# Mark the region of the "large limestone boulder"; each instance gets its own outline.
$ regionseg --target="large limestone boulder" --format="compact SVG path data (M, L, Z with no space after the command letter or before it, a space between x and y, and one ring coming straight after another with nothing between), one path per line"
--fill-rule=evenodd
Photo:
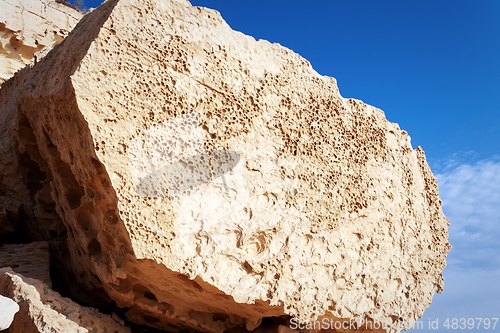
M0 294L5 295L15 300L18 305L19 311L12 322L9 329L9 333L47 333L64 332L85 333L89 332L98 333L131 333L130 329L114 319L107 315L102 314L94 308L85 307L81 306L67 298L62 297L56 292L52 290L40 280L25 277L18 273L13 272L10 268L2 268L0 271Z
M413 150L408 134L386 120L382 111L356 100L341 98L334 79L317 74L308 62L288 49L232 31L216 11L192 6L182 0L110 0L84 17L69 36L31 69L22 70L0 90L0 112L5 140L11 145L0 156L11 163L3 175L29 169L25 178L2 180L10 192L33 205L33 216L45 216L44 223L33 225L41 233L59 235L65 227L68 237L68 261L78 282L90 289L103 289L118 306L129 308L127 315L132 321L175 332L185 326L208 332L221 332L229 328L254 330L265 317L286 317L304 321L325 318L338 320L363 319L396 323L419 319L435 292L443 289L442 271L448 249L447 221L443 214L435 180L420 148ZM59 219L49 220L46 214L56 213Z
M53 0L0 0L0 85L18 70L27 64L35 62L35 58L40 59L54 45L61 42L70 32L83 15L81 12L67 5L62 1L57 2Z

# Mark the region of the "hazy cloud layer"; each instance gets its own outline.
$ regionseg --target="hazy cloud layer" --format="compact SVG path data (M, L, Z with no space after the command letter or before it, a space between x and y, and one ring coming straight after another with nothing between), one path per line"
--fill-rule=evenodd
M443 293L434 295L431 305L425 312L421 320L424 324L422 329L411 331L416 333L457 332L500 332L500 319L496 323L495 329L493 329L494 318L500 318L500 289L498 282L500 279L500 272L495 272L477 269L464 270L458 269L451 269L448 267L444 270L445 286ZM474 324L474 329L453 329L445 327L446 319L450 325L454 317L460 320L463 318L470 324L471 320ZM438 329L432 329L429 324L438 320ZM489 319L490 326L486 325L489 321L483 322L476 318Z

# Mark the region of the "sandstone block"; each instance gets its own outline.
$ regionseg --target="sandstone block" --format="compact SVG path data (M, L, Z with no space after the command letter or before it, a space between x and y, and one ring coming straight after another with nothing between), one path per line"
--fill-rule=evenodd
M357 100L341 98L334 79L317 74L306 60L282 46L253 38L231 30L216 11L192 6L186 1L110 0L84 17L67 38L32 68L19 73L6 88L16 93L5 95L0 111L14 126L12 144L39 174L29 196L37 198L35 212L50 204L67 230L70 264L78 281L91 289L102 288L119 306L128 308L128 319L173 332L185 327L210 332L222 332L228 328L254 330L265 317L289 316L303 321L321 318L358 319L396 322L416 320L430 304L434 292L443 290L442 272L449 247L447 235L448 222L443 214L436 183L421 148L413 149L407 133L386 120L382 111Z

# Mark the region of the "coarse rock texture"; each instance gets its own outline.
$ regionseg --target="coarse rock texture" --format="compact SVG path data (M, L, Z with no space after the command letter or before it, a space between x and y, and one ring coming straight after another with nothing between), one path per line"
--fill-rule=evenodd
M83 16L81 12L67 5L51 0L0 0L0 85L26 64L34 62L36 56L39 59L45 55L49 49L63 40Z
M98 333L131 333L130 329L124 326L111 317L101 313L94 308L84 307L77 304L67 298L62 297L51 289L41 281L35 279L24 277L8 268L0 269L0 294L11 298L16 301L20 308L19 313L15 316L8 333L23 333L68 332L83 333L87 332Z
M19 305L11 299L7 297L0 295L0 331L5 330L9 328L13 320L15 315L19 310Z
M17 273L21 274L26 277L34 278L42 281L51 288L52 284L50 277L50 266L49 243L44 241L40 241L27 244L6 244L0 247L0 268L6 267L10 267Z
M185 326L208 332L221 332L231 327L257 328L264 317L290 316L304 321L318 318L365 319L396 323L416 320L430 304L434 292L443 290L442 272L449 247L446 220L443 214L435 180L420 148L413 150L407 133L385 119L383 112L358 100L341 98L334 79L317 74L308 62L288 49L232 31L216 11L192 6L182 0L110 0L84 17L68 37L32 68L26 68L4 84L0 93L0 116L7 132L2 134L8 144L0 158L10 163L0 174L10 196L32 205L32 215L44 221L31 227L48 236L67 233L68 261L78 282L93 290L103 289L118 306L129 308L127 315L131 321L175 332ZM4 178L9 174L21 173L23 178ZM51 221L43 214L57 214Z

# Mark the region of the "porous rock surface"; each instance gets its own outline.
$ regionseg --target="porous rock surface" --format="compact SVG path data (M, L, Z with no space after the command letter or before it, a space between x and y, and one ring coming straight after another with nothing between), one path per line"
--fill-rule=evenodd
M81 18L83 14L67 5L53 0L0 0L0 85L14 74L18 70L27 64L34 62L36 56L39 60L54 45L61 42L69 33Z
M131 333L130 329L124 326L108 315L102 314L94 308L84 307L77 304L67 298L62 297L56 292L52 290L40 280L25 277L18 273L13 272L10 268L2 268L0 271L0 294L4 295L13 299L18 304L20 309L9 328L9 333L39 333L60 332L85 333L89 332L96 333Z
M326 317L347 320L355 318L394 322L416 320L430 304L434 292L443 290L442 272L448 250L447 221L443 214L435 180L420 148L413 150L407 133L386 120L382 111L357 100L341 98L334 79L317 74L306 60L286 48L232 31L216 11L192 6L182 0L110 0L84 17L69 36L32 69L22 70L0 90L0 114L9 133L2 134L13 145L0 158L12 162L3 174L23 169L39 170L7 184L13 196L19 191L32 201L34 215L57 213L60 222L38 224L41 233L65 227L68 235L69 263L78 281L90 289L102 288L118 306L130 308L127 313L129 320L171 331L186 327L209 332L222 332L229 327L256 328L264 317L291 316L303 321Z

